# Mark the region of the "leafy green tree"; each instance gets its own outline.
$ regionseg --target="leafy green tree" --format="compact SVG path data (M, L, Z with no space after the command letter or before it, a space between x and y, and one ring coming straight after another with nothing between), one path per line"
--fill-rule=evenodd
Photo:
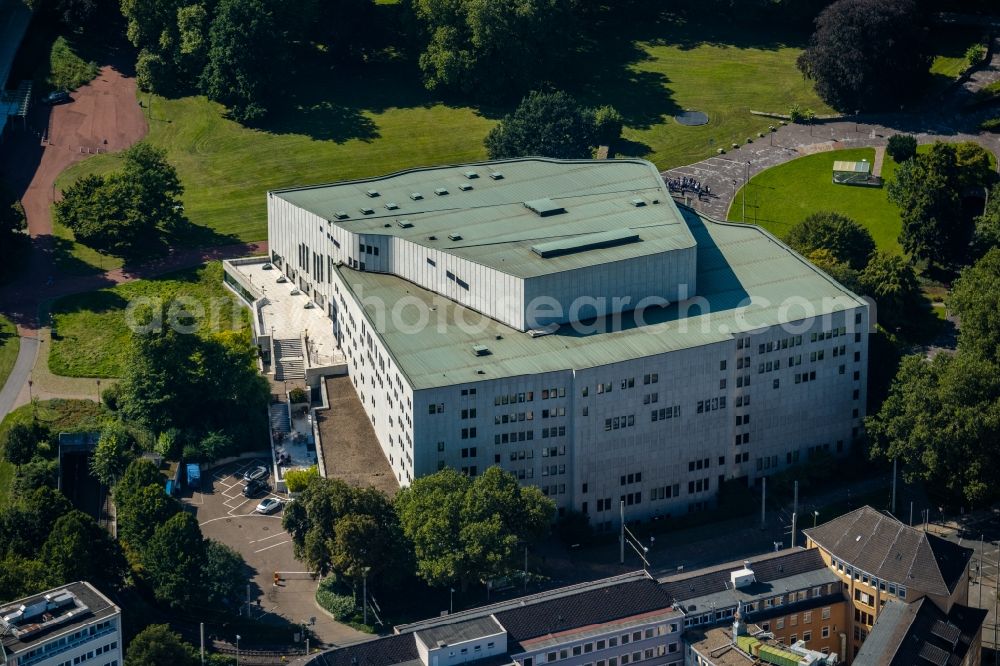
M118 534L120 539L134 549L141 550L153 534L157 527L182 510L181 506L176 500L166 494L163 483L146 485L128 492L121 492L116 486L114 494L118 516Z
M822 11L816 21L816 29L807 48L798 58L798 66L803 74L814 81L816 90L822 99L838 110L852 112L857 110L888 109L915 96L927 79L932 58L921 8L915 0L838 0Z
M4 439L4 458L19 469L23 465L31 461L35 454L37 448L40 433L38 428L32 423L16 423L9 428Z
M846 263L855 270L861 270L866 264L876 245L869 231L858 222L841 214L832 212L820 212L811 214L791 228L785 238L786 242L800 253L806 256L817 250L828 250L838 263Z
M870 449L873 457L887 460L898 459L902 464L904 477L909 481L921 480L947 491L954 497L979 504L990 501L997 496L996 478L1000 470L1000 459L995 454L995 443L1000 435L1000 372L995 364L974 353L962 351L955 355L939 354L929 361L917 355L904 358L887 398L878 414L866 418L866 428L871 441Z
M471 582L503 575L517 568L521 545L534 543L547 534L556 506L536 488L519 486L515 477L497 467L492 467L473 480L449 469L418 479L396 497L396 504L404 534L413 542L418 575L432 585L460 584L464 590Z
M576 158L590 158L596 139L593 111L579 105L574 98L563 92L531 92L522 101L513 114L506 115L488 134L484 142L490 159L503 159L527 156L538 156L567 159Z
M170 630L169 626L165 624L147 626L129 643L126 653L124 666L194 666L197 662L193 647L183 641L180 635Z
M58 484L58 461L44 459L37 457L30 462L21 466L17 471L11 485L10 492L13 497L22 496L42 487L56 488Z
M311 568L323 575L332 569L332 555L331 548L336 524L353 510L355 493L347 484L337 479L317 479L310 484L295 501L286 506L282 520L283 527L291 536L296 557L305 560Z
M994 362L1000 361L1000 248L993 248L974 264L963 271L954 285L949 300L950 309L958 316L960 323L959 349L976 353Z
M139 142L130 147L122 153L123 159L121 177L136 188L138 198L141 203L142 212L158 228L168 230L177 228L183 221L181 200L184 190L176 170L166 159L166 151L146 142Z
M419 61L428 89L455 91L484 100L517 97L539 82L555 78L572 52L573 17L571 0L497 0L490 2L479 0L411 0L414 15L426 39L426 45Z
M899 240L906 252L934 264L947 266L961 260L970 241L973 229L971 221L962 213L960 196L961 170L958 164L955 146L936 142L927 153L922 153L900 165L896 171L895 179L889 182L887 190L889 200L899 207L903 224Z
M19 497L0 513L0 551L33 558L45 542L57 520L71 511L72 507L68 500L60 491L46 486Z
M860 273L845 262L839 262L830 250L824 249L815 249L805 257L817 267L848 289L856 293L862 293L860 278Z
M394 585L412 572L412 563L407 539L403 535L398 517L391 503L384 493L371 488L354 490L351 511L336 522L331 547L331 568L342 576L360 582L367 569L370 582L384 587Z
M90 464L91 474L106 486L113 486L125 471L131 461L136 457L138 446L133 436L120 422L110 421L103 427L97 444L92 455Z
M990 188L983 213L975 221L973 244L977 256L981 256L992 248L1000 246L1000 182Z
M257 120L266 115L269 98L274 92L276 74L283 69L282 52L277 46L275 21L269 5L261 0L220 0L210 30L210 46L207 57L207 64L200 80L201 90L210 98L227 106L232 117L241 122Z
M219 605L240 600L247 578L246 564L241 555L230 547L217 541L210 539L206 541L202 588L209 603Z
M624 123L622 116L613 106L605 105L594 109L594 126L595 140L599 143L605 145L611 145L620 138Z
M49 576L61 584L81 580L117 586L121 583L125 567L124 557L118 544L87 514L74 510L58 519L41 550L41 559L45 564Z
M888 140L886 150L890 157L898 163L901 163L916 156L917 152L917 141L914 136L905 134L893 134Z
M880 323L890 330L895 330L905 325L912 317L913 311L921 305L922 295L916 275L911 265L901 256L879 251L873 254L868 264L861 273L860 280L863 292L874 298L878 307L877 315Z
M0 555L0 599L12 600L41 592L50 588L55 584L52 580L45 564L40 560L14 554Z
M186 607L201 594L198 584L202 579L201 570L205 560L205 543L196 519L189 512L179 512L157 527L142 552L142 560L147 578L158 601L176 607Z

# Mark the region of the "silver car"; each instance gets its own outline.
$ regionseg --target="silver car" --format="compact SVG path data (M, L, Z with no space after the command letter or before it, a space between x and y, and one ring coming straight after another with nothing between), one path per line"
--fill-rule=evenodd
M280 500L272 497L265 499L256 506L255 512L262 514L270 514L279 508L282 504Z
M249 482L261 480L268 476L268 469L264 466L257 466L246 471L243 476L244 481Z

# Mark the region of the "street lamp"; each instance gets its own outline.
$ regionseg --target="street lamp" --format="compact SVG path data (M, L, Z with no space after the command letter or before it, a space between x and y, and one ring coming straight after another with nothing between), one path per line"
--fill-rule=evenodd
M363 570L363 623L367 626L367 618L368 614L367 607L367 576L371 568L367 566Z
M816 527L818 519L819 514L819 510L814 510L813 514L814 518L814 528Z
M101 388L100 390L101 383L100 379L96 379L97 391L97 402L100 407L101 404Z
M241 638L241 637L238 633L236 636L236 666L240 665L239 664L239 642Z
M453 614L453 595L455 591L453 587L449 587L449 615Z

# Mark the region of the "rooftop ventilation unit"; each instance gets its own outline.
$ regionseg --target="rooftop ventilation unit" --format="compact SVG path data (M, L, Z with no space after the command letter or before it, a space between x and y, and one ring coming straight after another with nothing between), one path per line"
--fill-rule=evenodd
M644 207L646 204L645 200L640 198L635 198L631 200L631 204L635 207Z
M553 215L560 214L565 212L565 208L557 204L547 197L542 199L532 200L523 202L524 206L541 217L545 217Z
M437 239L437 237L433 235L429 236L428 235L428 240L431 241L436 241Z
M746 562L744 568L731 572L730 576L733 587L738 589L739 588L745 587L755 582L755 575L752 569L749 568L749 562Z
M374 198L380 196L380 194L378 190L373 189L369 189L366 193L368 197Z
M373 209L369 207L362 207L361 209L360 207L360 212L364 215L370 215L374 213Z
M414 192L409 195L412 200L419 200L423 199L423 195L418 192Z
M347 219L349 217L346 211L337 211L334 215L335 218L339 220Z
M449 193L447 189L443 187L442 187L435 189L435 194L439 196L443 196L448 194Z
M452 233L448 235L448 238L453 241L458 241L463 239L462 235L457 233Z
M614 247L641 241L639 234L630 229L625 228L611 231L585 234L532 245L531 249L534 253L543 258L550 258L597 249Z
M469 170L471 171L466 171L464 175L468 179L475 179L479 177L478 172L474 171Z
M396 210L400 207L394 202L388 202L384 205L387 210Z
M458 185L458 187L461 191L468 191L473 189L473 185L466 183L462 183Z
M407 220L397 220L396 224L401 228L405 229L412 228L413 224Z
M472 349L474 354L477 356L483 356L488 355L491 353L489 348L484 345L474 345Z
M489 174L489 177L493 180L500 180L504 179L504 177L503 173L498 171L494 171Z
M559 325L555 323L551 323L542 327L530 329L527 332L530 337L535 338L553 334L559 329Z

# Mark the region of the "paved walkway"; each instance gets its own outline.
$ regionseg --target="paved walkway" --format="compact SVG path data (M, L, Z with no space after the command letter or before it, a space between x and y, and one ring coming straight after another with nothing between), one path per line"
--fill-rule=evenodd
M1000 79L1000 37L994 41L993 54L990 62L976 71L964 83L952 87L942 99L928 100L925 111L915 114L900 113L864 115L854 119L819 122L810 125L792 124L781 126L767 137L757 139L723 155L713 156L696 163L663 171L664 179L693 178L711 189L711 195L699 197L692 192L675 195L676 199L713 218L725 219L737 191L753 176L765 170L804 155L831 150L865 147L883 147L894 133L907 133L916 136L919 143L973 141L1000 157L1000 135L980 132L977 127L984 118L997 116L997 107L966 113L963 109L977 89Z

